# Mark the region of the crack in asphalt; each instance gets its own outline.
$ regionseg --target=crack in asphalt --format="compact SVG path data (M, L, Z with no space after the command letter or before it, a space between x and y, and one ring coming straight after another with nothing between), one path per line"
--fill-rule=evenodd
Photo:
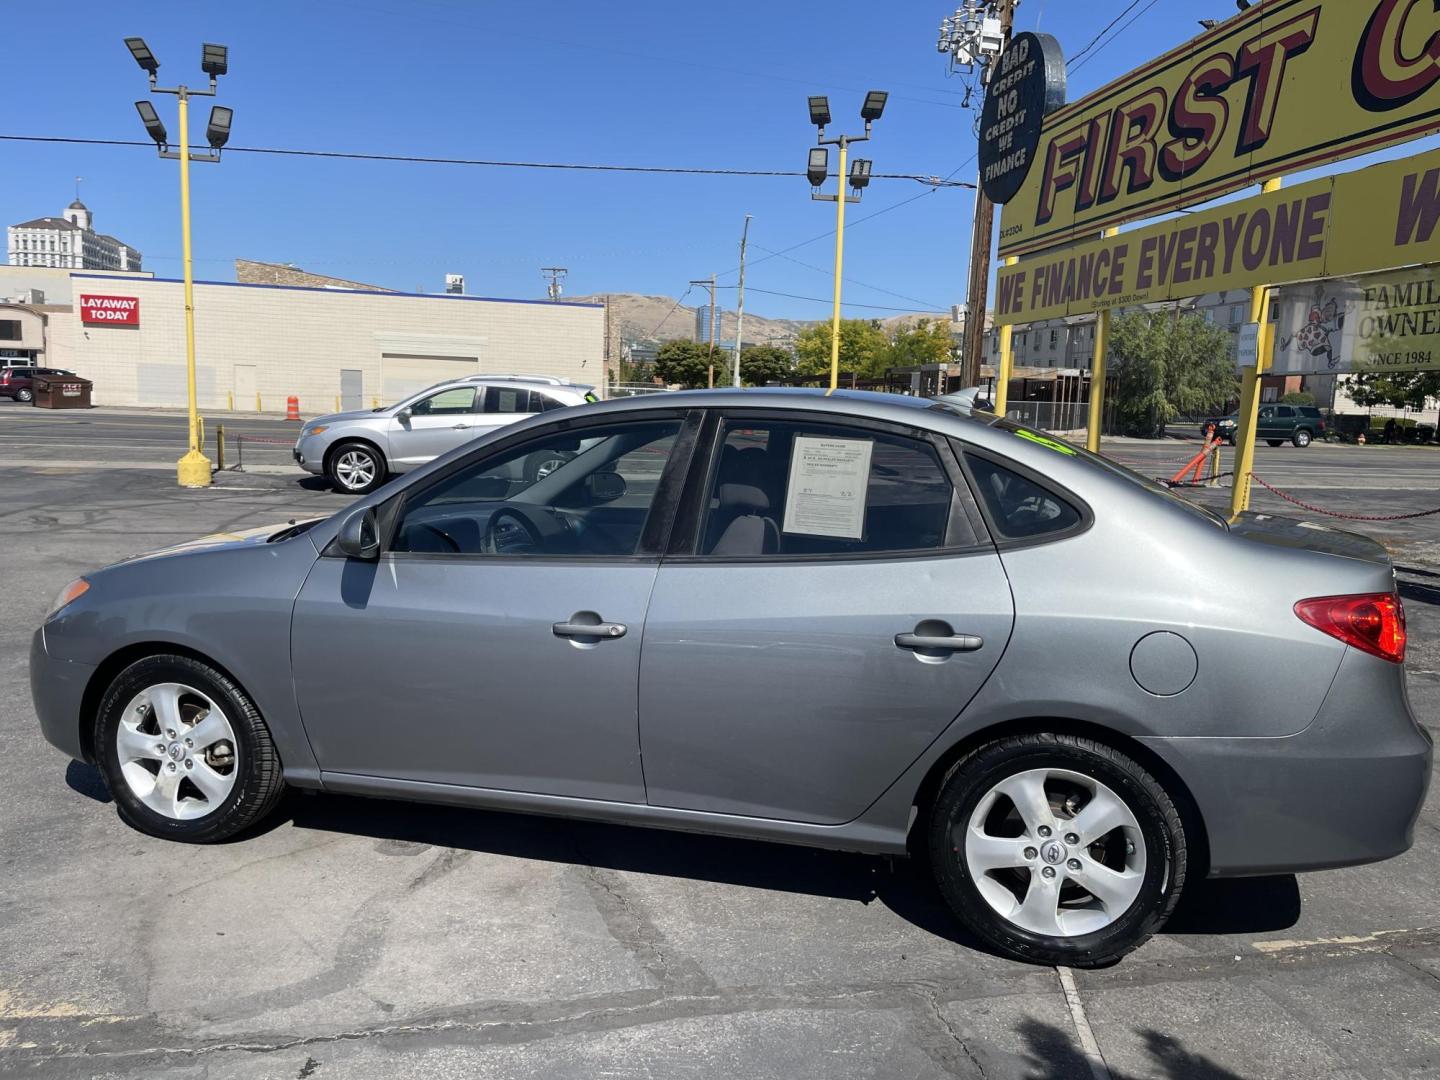
M949 1039L973 1068L975 1073L984 1080L988 1074L980 1059L961 1035L952 1022L945 1017L940 1007L937 990L921 994L921 1000L931 1016L945 1032ZM954 1054L943 1056L952 1060L937 1060L937 1064L944 1068L947 1073L957 1076L965 1075L956 1071L951 1065Z

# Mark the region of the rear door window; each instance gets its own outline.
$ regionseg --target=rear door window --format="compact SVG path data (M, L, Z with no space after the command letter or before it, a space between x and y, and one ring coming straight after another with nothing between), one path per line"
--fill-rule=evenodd
M490 386L485 389L483 412L488 413L523 414L540 411L540 402L532 402L532 391L525 389Z
M1027 540L1070 532L1082 525L1084 519L1079 511L1061 496L1023 475L977 455L970 455L967 460L981 499L987 508L993 529L999 537L1010 540Z

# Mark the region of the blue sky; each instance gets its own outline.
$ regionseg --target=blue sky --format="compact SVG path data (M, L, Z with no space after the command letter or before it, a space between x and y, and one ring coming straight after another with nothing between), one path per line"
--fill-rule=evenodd
M891 90L890 106L865 151L878 171L974 177L972 118L934 45L944 0L681 3L626 0L598 4L429 0L250 0L246 3L73 1L63 6L7 4L7 39L49 43L61 65L52 76L42 59L25 82L12 80L0 133L115 138L144 137L132 104L147 89L121 38L143 35L161 61L161 85L199 80L199 43L206 40L229 44L231 69L217 100L235 109L234 145L501 159L800 170L814 137L805 112L806 93L828 93L837 122L851 125L867 86ZM542 266L568 265L567 294L609 291L680 295L689 279L716 273L733 284L742 218L752 213L750 287L823 299L820 303L752 292L746 308L773 317L822 318L829 308L833 205L810 202L803 179L683 177L291 159L232 153L221 165L193 169L196 277L230 281L235 257L294 263L311 270L406 289L441 290L445 272L463 273L472 294L525 297L543 294ZM142 149L0 143L0 208L9 223L58 212L71 200L76 175L99 227L141 248L147 269L168 277L180 273L176 166ZM845 297L855 318L963 301L973 205L968 189L929 190L911 180L874 181L851 220L887 211L847 232ZM1196 18L1233 14L1232 0L1159 0L1071 74L1071 100L1197 32ZM1128 5L1125 0L1026 0L1018 25L1053 32L1073 55ZM161 96L156 103L173 134L175 99ZM210 102L200 98L191 129L200 138ZM780 258L766 255L814 237L821 238Z

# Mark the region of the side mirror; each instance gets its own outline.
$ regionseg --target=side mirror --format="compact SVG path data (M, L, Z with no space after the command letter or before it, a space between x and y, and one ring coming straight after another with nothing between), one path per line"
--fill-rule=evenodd
M376 515L373 508L365 507L349 514L342 523L336 541L339 550L348 557L368 561L379 559L381 549Z
M603 503L617 500L626 494L628 487L624 477L616 472L603 471L593 473L587 478L586 483L590 500L594 503Z
M412 408L408 406L399 410L395 415L397 420L403 424L409 422L413 415Z

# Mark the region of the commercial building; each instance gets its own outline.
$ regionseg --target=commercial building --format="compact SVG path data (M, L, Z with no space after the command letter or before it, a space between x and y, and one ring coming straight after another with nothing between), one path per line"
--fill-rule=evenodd
M284 411L288 396L297 396L307 414L388 403L435 382L472 373L534 373L596 384L604 383L604 307L599 304L384 292L349 288L199 281L194 285L198 400L205 410ZM29 352L35 362L71 369L93 381L96 405L182 406L186 399L183 283L153 276L0 267L0 297L42 294L45 303L0 305L0 320L26 323L20 333L41 338ZM21 309L41 315L40 322L10 313Z
M65 210L61 217L47 217L9 226L7 232L8 263L13 266L87 270L113 270L137 272L142 269L142 257L139 251L114 237L96 232L93 226L93 214L83 203L76 199Z

